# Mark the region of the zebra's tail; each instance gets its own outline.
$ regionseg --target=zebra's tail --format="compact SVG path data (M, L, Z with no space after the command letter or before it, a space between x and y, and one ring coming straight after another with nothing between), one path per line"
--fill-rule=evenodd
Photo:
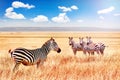
M110 47L103 44L102 45L102 46L106 47Z
M9 53L11 54L11 58L12 56L12 50L10 48L8 52Z
M110 47L108 45L106 46L107 45L103 45L106 47Z

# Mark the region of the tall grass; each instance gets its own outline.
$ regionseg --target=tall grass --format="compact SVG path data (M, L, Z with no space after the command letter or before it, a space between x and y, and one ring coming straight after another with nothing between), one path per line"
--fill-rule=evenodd
M120 51L119 53L120 47L120 40L119 38L115 39L111 38L107 39L95 39L95 41L105 41L105 44L109 46L105 49L105 53L104 56L103 56L96 54L92 56L85 55L81 52L77 52L77 54L78 55L74 56L72 51L68 44L68 39L66 38L57 38L56 40L61 48L62 50L63 51L59 54L55 52L51 51L46 61L42 67L36 68L36 65L32 66L25 66L21 64L18 70L14 73L13 74L12 70L15 64L14 65L14 61L13 61L8 53L9 48L13 48L12 49L19 46L23 46L29 48L34 48L38 47L44 43L48 38L42 39L31 38L27 39L15 38L13 39L17 41L12 42L13 38L0 38L0 40L3 42L0 42L0 50L0 80L120 80ZM40 44L36 43L39 42ZM23 42L20 41L22 40ZM77 40L76 38L75 40ZM43 43L41 43L42 41ZM34 41L36 42L33 42ZM29 47L30 46L32 47Z
M44 67L39 67L41 68L37 69L36 66L27 66L20 65L19 70L14 73L13 74L12 69L14 65L13 60L12 60L8 57L9 58L2 57L0 61L0 79L3 80L120 80L120 59L117 54L111 57L98 57L94 56L83 58L79 57L67 56L57 55L55 56L49 57L46 62L45 61Z

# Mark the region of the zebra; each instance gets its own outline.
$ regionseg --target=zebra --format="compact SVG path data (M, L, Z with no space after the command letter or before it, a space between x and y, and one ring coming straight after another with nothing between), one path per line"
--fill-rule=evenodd
M83 52L85 55L88 51L89 56L90 54L94 55L94 51L95 52L99 53L98 49L99 50L98 46L97 46L93 44L88 45L90 44L86 44L88 43L82 40L85 38L82 37L81 39L79 36L80 44L82 47Z
M87 45L88 45L94 42L91 40L91 37L86 36L87 41Z
M62 52L61 51L61 50L58 46L58 45L52 37L51 39L50 39L43 44L41 48L33 49L19 48L14 49L13 51L9 50L9 53L11 53L11 57L14 59L15 63L15 65L13 69L13 72L15 72L18 68L21 63L26 66L34 65L37 64L37 69L41 64L42 66L44 62L47 58L48 53L52 50L56 51L58 53Z
M104 45L106 44L100 43L96 43L96 47L97 45L99 49L99 51L103 56L104 54L105 47L108 47Z
M79 43L75 43L75 40L74 42L73 37L69 37L69 44L71 47L73 51L73 52L75 56L77 51L82 51L82 47Z
M86 37L87 39L87 44L89 45L93 44L99 49L99 53L97 54L101 53L103 56L105 48L106 47L105 44L101 43L93 43L93 40L92 42L91 37Z

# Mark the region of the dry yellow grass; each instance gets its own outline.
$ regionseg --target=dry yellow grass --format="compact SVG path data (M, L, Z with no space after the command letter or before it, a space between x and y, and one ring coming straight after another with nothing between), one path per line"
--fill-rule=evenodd
M120 80L120 51L119 53L120 47L120 32L5 32L0 32L0 80ZM16 73L12 73L12 70L14 66L14 61L10 58L10 54L8 54L8 50L10 49L14 49L18 47L23 47L27 48L32 49L36 48L41 47L42 44L50 38L50 37L54 37L59 46L62 50L63 51L59 54L53 51L52 50L48 56L47 60L44 65L44 67L37 69L35 65L33 66L28 66L20 65L19 69ZM101 42L105 43L108 46L105 50L105 54L106 55L102 56L96 54L93 56L86 56L81 52L77 52L77 54L75 58L72 51L72 50L68 43L68 38L69 36L73 36L76 42L78 41L78 37L80 37L91 36L95 42Z

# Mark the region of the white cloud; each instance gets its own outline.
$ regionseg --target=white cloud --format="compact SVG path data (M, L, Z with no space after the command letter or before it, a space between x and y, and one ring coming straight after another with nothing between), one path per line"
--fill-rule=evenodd
M71 8L69 8L62 6L58 6L59 9L63 10L63 12L66 12L71 11Z
M16 19L25 19L24 15L20 14L16 14L18 13L14 12L14 8L12 7L10 7L6 9L6 11L5 15L7 18Z
M112 14L115 16L120 16L120 13L115 13L117 14Z
M53 17L52 20L53 22L60 23L65 23L70 22L70 20L68 16L67 17L66 13L60 13L57 17Z
M74 5L70 7L72 8L70 9L77 10L78 10L78 7Z
M77 20L77 22L81 22L80 23L84 22L84 20Z
M70 7L60 6L57 7L62 10L64 12L68 12L74 10L78 10L78 7L74 5Z
M14 10L12 9L14 8L10 7L6 9L6 12L12 12Z
M103 20L104 20L104 17L103 16L99 16L100 19Z
M35 6L27 4L21 3L23 2L15 1L12 3L12 7L7 8L6 11L5 15L7 18L14 19L25 19L24 15L19 13L14 12L14 8L21 8L19 7L24 8L30 9L35 7Z
M38 16L32 19L31 20L35 22L47 22L48 21L48 17L47 17L43 15L38 15Z
M15 1L12 3L12 7L17 8L21 8L19 7L26 8L30 9L36 7L33 5L25 4L21 2L17 1Z
M101 14L105 14L110 12L114 10L116 8L113 6L110 7L102 10L100 10L96 13Z

